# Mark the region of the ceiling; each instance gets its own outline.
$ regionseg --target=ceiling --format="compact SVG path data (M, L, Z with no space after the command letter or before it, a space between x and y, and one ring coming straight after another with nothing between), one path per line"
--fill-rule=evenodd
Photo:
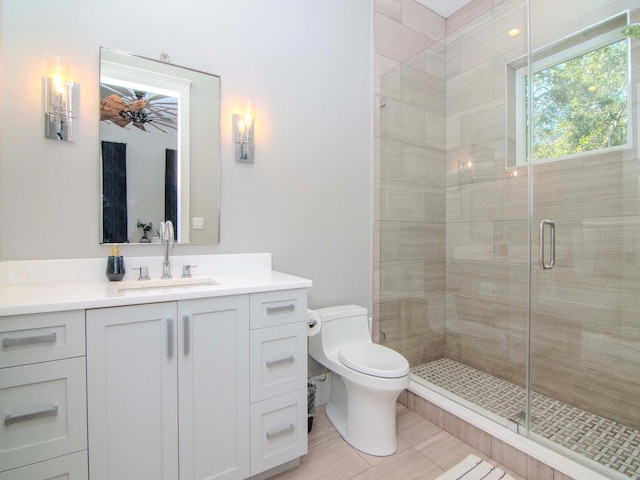
M415 0L419 3L430 9L445 18L449 16L458 10L466 5L472 1L470 0Z

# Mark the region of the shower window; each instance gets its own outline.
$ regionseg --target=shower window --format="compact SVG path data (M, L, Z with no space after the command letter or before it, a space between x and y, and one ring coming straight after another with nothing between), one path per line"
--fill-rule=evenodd
M581 32L535 55L532 91L533 109L533 157L536 163L548 162L630 147L629 42L621 36L619 27L601 35L602 24ZM514 118L512 137L515 148L510 156L510 167L526 165L528 156L528 67L520 64L511 65L513 76L512 82L514 106L512 110ZM579 43L579 39L590 38Z

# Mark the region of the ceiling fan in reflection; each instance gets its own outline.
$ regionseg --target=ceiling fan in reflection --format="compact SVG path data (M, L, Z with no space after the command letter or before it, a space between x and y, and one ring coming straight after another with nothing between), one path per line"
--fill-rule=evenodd
M124 128L131 124L142 131L148 131L146 127L153 127L167 134L164 128L177 130L178 105L175 97L106 84L101 84L100 121L107 121Z

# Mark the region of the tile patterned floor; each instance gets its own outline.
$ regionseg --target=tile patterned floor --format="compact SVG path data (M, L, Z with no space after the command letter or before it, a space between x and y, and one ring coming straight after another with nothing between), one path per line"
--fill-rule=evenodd
M640 430L635 429L566 404L534 392L532 396L532 416L531 427L533 432L619 472L634 480L640 480ZM508 418L521 424L524 422L525 391L523 388L452 360L445 358L414 367L410 371L417 376L489 411L503 418Z
M342 439L327 419L323 407L317 409L312 431L309 435L309 447L307 455L303 456L299 466L271 478L282 480L432 480L461 461L472 453L498 466L498 464L422 417L398 404L397 412L398 451L390 457L376 457L365 454L353 448ZM525 480L500 466L517 480Z

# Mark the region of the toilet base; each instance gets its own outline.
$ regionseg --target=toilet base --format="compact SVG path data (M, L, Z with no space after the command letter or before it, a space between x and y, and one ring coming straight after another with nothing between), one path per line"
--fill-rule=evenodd
M388 456L394 454L397 450L396 425L396 402L398 397L403 390L385 390L371 389L345 380L334 373L331 385L331 401L327 404L326 411L327 417L336 430L350 445L364 453L374 456Z

